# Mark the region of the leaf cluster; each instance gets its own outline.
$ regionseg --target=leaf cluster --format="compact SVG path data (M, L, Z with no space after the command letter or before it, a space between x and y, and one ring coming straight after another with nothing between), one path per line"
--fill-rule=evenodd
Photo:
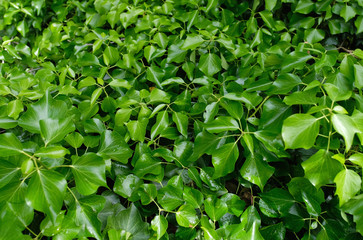
M0 239L185 239L363 239L363 195L362 191L363 143L363 41L363 0L250 0L246 1L228 0L54 0L0 0L0 102Z

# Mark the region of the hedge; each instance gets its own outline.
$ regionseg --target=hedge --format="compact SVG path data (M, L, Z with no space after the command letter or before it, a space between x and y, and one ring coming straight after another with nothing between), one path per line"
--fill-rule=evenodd
M363 239L363 196L362 192L363 142L363 0L243 0L53 0L0 0L0 151L0 239L111 239L163 239L272 239Z

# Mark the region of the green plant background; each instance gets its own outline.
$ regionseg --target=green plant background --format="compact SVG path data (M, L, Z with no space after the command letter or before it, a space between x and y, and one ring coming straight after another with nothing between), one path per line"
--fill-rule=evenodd
M363 40L363 0L270 0L266 1L208 0L129 0L53 0L0 0L0 77L0 239L224 239L363 239L362 149L363 133Z

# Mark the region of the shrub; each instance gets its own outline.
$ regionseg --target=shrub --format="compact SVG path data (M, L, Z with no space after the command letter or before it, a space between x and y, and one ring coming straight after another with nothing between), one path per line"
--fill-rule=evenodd
M1 39L0 64L0 239L185 239L363 239L362 151L363 131L363 68L362 64L363 0L272 0L266 1L208 0L110 0L54 0L0 0L0 33Z

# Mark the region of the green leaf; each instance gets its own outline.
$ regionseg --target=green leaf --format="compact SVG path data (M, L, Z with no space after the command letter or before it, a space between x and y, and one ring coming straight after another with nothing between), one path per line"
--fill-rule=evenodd
M142 219L138 210L134 205L135 204L131 204L131 207L130 207L125 210L121 211L114 216L111 216L108 220L108 224L107 222L108 227L113 228L117 230L123 230L131 234L132 239L142 240L145 239L145 240L149 239L148 228L148 224L142 221Z
M138 141L143 142L145 138L146 130L148 122L148 120L147 118L143 118L135 121L129 121L126 125L128 130L130 134L131 139L134 141Z
M20 154L23 150L23 148L22 144L16 136L12 133L2 133L4 134L0 134L0 154L3 158L4 157L12 156Z
M257 223L255 221L252 225L251 229L248 231L245 237L245 239L246 239L263 240L264 240L264 239L259 231L259 227Z
M363 16L358 16L354 23L355 27L356 25L357 30L356 34L362 33L363 31Z
M119 52L116 48L109 46L107 46L104 51L103 54L103 58L104 62L107 66L115 64L120 58Z
M314 145L317 135L318 137L320 124L318 119L310 115L306 114L294 114L286 119L283 124L282 131L282 137L285 143L285 148L292 148L290 149L302 148L309 149Z
M84 139L82 135L81 134L77 132L74 132L70 134L65 137L65 141L69 144L74 148L79 148L84 143Z
M110 159L118 161L125 164L132 155L133 152L126 143L123 137L118 133L114 131L112 132L109 130L107 130L102 133L101 138L101 145L97 154L101 156L105 159L110 158Z
M82 156L72 161L71 169L75 179L77 191L83 195L89 195L97 191L99 186L107 186L105 174L105 170L106 166L102 158L98 156L94 153L87 153Z
M292 71L294 69L302 69L307 61L313 57L311 55L304 52L293 52L284 58L281 69L282 74L283 73Z
M361 194L351 199L341 207L343 211L345 211L353 215L353 219L356 224L356 228L359 233L362 234L363 234L363 215L362 217L363 209L363 194Z
M320 215L321 211L320 203L316 201L316 200L313 196L309 195L304 191L302 194L303 201L304 201L307 208L308 213L313 216L316 217L318 217Z
M333 114L331 119L335 130L341 135L342 135L345 141L346 145L346 152L348 152L353 142L354 134L356 133L360 133L360 131L356 126L352 118L346 115L340 114Z
M71 236L74 228L74 227L78 227L78 232L82 234L83 236L96 238L98 240L102 240L101 233L101 223L97 216L97 215L103 208L106 201L103 196L95 195L84 197L80 199L73 204L71 206L65 220L70 226L71 230L65 233L66 235L70 233ZM75 222L76 226L72 226L69 222L72 222L72 219ZM69 217L69 219L66 218Z
M235 164L237 160L239 155L239 151L237 147L237 143L229 143L225 144L219 148L212 152L212 162L215 169L214 173L213 178L219 178L224 176L234 171L235 167Z
M99 65L99 61L97 57L94 55L90 53L86 52L78 59L78 62L81 67L82 66L86 66Z
M162 79L163 78L165 73L159 68L158 67L153 65L154 66L149 67L146 72L147 74L147 79L152 82L155 83L158 88L163 89L163 86L161 85Z
M21 172L21 171L17 166L10 162L1 160L3 161L0 161L0 188L4 187L6 185L14 179L15 179L20 176Z
M156 122L151 129L151 140L154 140L156 136L157 136L163 132L169 125L169 116L167 111L162 111L158 113L157 116Z
M137 191L142 184L142 182L139 177L136 176L136 175L130 174L126 176L122 175L117 176L113 189L114 192L118 194L124 198L130 198L136 195ZM130 199L133 200L135 199Z
M151 226L153 230L157 233L157 240L158 240L165 234L168 227L168 222L166 218L162 215L158 215L154 217L154 218L151 222Z
M279 240L285 239L286 231L286 229L283 223L281 221L280 223L267 226L260 229L260 232L264 239Z
M307 160L302 163L302 167L304 168L305 173L305 177L310 180L311 183L317 188L325 184L333 183L335 176L343 169L342 164L338 161L332 158L332 153L323 149L321 149L313 155Z
M227 203L218 198L207 198L204 202L204 204L205 210L207 214L213 221L217 221L220 220L221 217L227 213L228 209Z
M229 213L239 217L242 214L246 204L240 197L235 194L229 193L227 193L221 197L221 201L226 203L228 210Z
M21 101L19 100L14 100L10 102L9 101L7 108L7 110L8 116L14 118L12 119L17 119L19 115L23 110L23 105Z
M173 112L172 119L173 121L176 125L178 130L183 136L187 137L188 135L188 116L180 112Z
M340 16L344 18L345 22L347 22L351 19L356 15L355 9L353 7L348 5L349 4L344 4L344 5L341 10L340 12Z
M39 211L46 213L50 217L52 222L55 223L57 217L60 212L62 207L66 189L67 185L67 182L63 176L57 172L50 170L37 170L30 180L29 185L26 196L26 199L33 208Z
M185 187L183 193L183 198L186 202L188 204L195 208L201 208L202 205L204 201L203 194L198 190L193 188L187 187Z
M234 119L232 117L226 116L222 116L218 117L209 123L205 124L205 127L208 132L213 133L218 133L226 131L231 131L238 130L239 128L238 122Z
M240 173L243 178L259 186L259 188L263 191L264 186L268 180L272 175L274 172L274 168L270 166L267 162L262 159L262 156L258 155L259 154L254 155L250 154L246 159L241 169L240 168Z
M303 14L307 14L314 10L315 4L310 0L300 0L297 5L295 9L295 12L301 13Z
M59 141L63 140L66 135L71 132L75 130L75 127L73 123L71 118L61 119L51 119L47 118L49 119L44 119L39 121L41 135L43 138L46 145L59 142Z
M276 211L282 216L286 215L289 211L290 208L294 205L295 201L291 195L286 191L282 189L276 188L274 188L268 192L260 194L261 199L270 207L274 210Z
M193 50L197 48L199 46L205 41L202 37L201 35L187 35L187 37L182 46L181 49L186 50Z
M194 208L190 205L186 204L187 205L182 205L175 214L176 216L176 220L179 225L183 227L192 228L193 228L198 224L199 220L196 212Z
M65 155L70 154L70 151L67 149L61 146L48 146L46 147L40 148L40 149L36 151L34 155L38 157L51 158L63 158Z
M268 11L272 11L276 5L277 1L278 0L265 0L265 9L270 10Z
M65 102L53 99L48 90L43 97L37 102L33 104L27 106L27 111L19 118L18 122L21 127L30 132L35 133L40 133L40 126L39 124L40 120L53 119L65 119L67 115L68 108Z
M212 76L220 71L221 71L221 60L216 54L212 53L208 53L201 56L199 62L198 66L201 71L208 76L212 77Z
M147 174L158 175L162 173L161 161L160 161L156 158L152 157L148 154L142 154L140 158L136 161L134 171L135 175L136 175L141 178L145 176Z
M355 85L358 89L362 89L363 87L363 66L356 64L354 64L354 79Z
M340 206L347 202L359 192L361 188L362 179L361 178L357 173L352 170L346 169L344 169L338 173L334 179L334 181L336 184L336 195L338 195L340 200L339 203Z
M324 39L325 35L325 32L323 30L319 29L306 29L304 35L304 39L308 42L312 44L319 42Z

